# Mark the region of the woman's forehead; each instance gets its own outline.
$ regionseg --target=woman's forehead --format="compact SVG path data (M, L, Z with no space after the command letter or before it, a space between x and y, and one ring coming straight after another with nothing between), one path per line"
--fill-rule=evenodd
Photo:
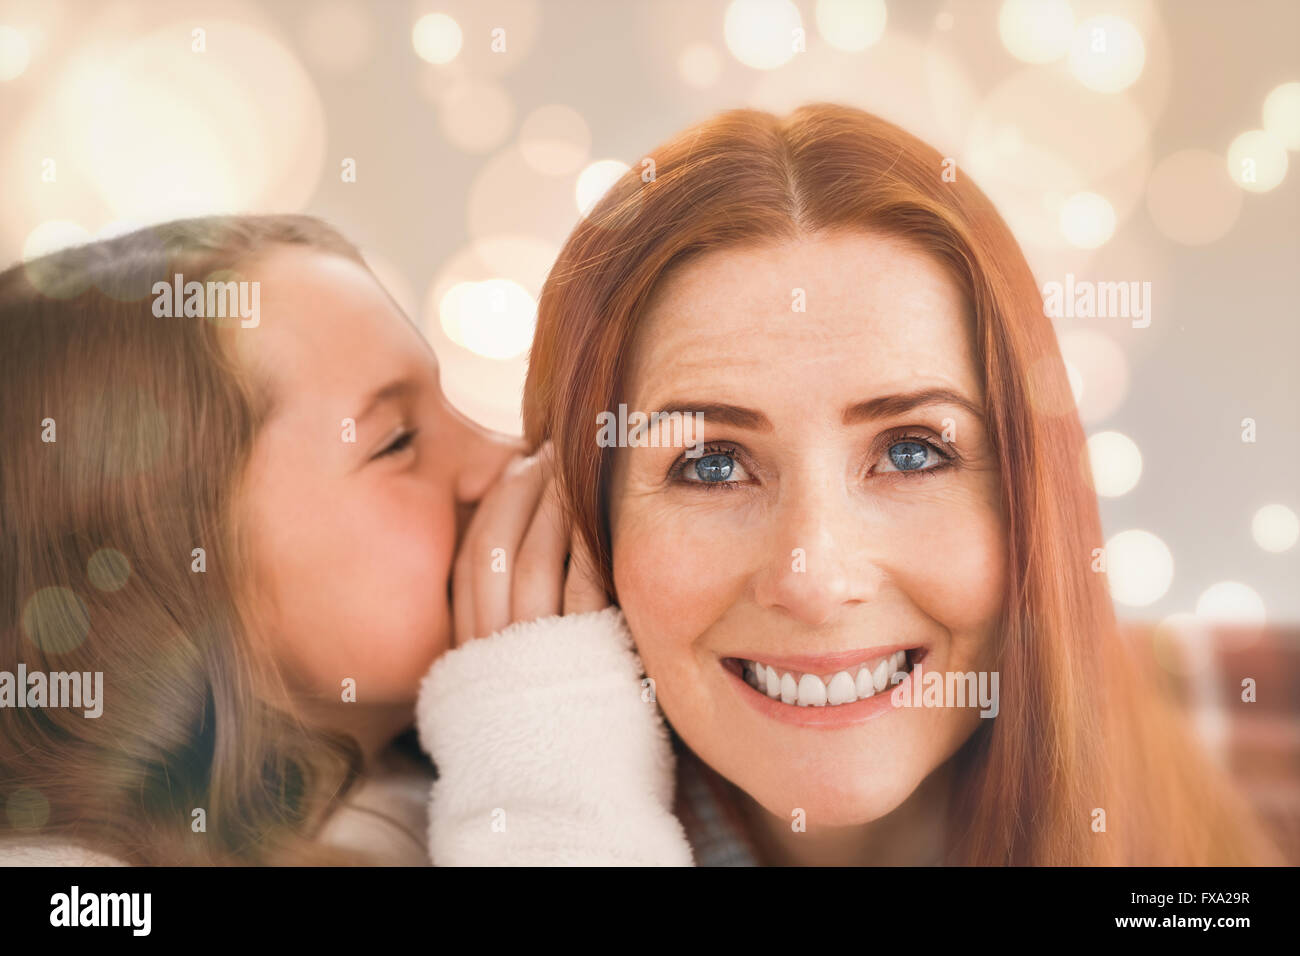
M866 390L902 380L941 380L978 398L981 376L976 365L970 309L962 291L942 263L905 242L869 234L850 233L806 238L769 246L724 248L698 257L667 278L651 303L637 331L627 385L641 399L705 386L756 393L812 387L816 393Z

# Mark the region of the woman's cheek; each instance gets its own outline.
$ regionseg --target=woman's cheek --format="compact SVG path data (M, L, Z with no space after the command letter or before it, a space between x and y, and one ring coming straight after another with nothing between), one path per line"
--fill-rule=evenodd
M1006 534L999 512L982 496L972 496L956 508L935 509L914 521L906 532L896 539L913 542L894 567L901 586L919 609L954 636L954 670L974 666L982 648L969 646L975 637L982 645L1003 606L1006 577Z
M733 535L713 521L696 514L666 513L659 509L624 509L613 531L613 569L617 597L651 677L658 671L667 672L687 664L692 645L735 601L736 589L743 581L743 569L727 555L744 555Z

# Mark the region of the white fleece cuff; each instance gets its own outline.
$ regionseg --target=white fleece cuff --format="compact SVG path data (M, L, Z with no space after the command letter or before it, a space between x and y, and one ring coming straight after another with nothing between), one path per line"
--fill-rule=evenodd
M681 826L671 812L674 789L674 763L667 732L652 694L643 685L643 671L619 608L516 623L487 638L475 640L440 657L423 681L416 711L420 738L440 772L431 796L430 853L435 865L533 865L588 864L691 865L691 854Z

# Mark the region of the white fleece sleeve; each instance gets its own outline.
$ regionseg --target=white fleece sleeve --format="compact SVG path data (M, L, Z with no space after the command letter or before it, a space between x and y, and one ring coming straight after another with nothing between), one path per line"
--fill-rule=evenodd
M8 840L0 842L0 867L125 867L129 865L114 857L75 844L56 842L42 842L34 840Z
M672 813L675 762L657 704L642 686L643 671L620 610L613 606L602 611L516 623L487 638L474 640L440 657L423 681L417 708L419 735L439 771L431 793L429 849L434 865L692 865L692 854L681 825Z

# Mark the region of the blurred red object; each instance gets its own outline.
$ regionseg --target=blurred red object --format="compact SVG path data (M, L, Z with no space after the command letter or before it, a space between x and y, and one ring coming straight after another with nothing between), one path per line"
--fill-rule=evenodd
M1131 645L1163 678L1163 683L1182 707L1205 746L1256 807L1290 865L1300 865L1300 626L1235 626L1200 623L1189 617L1186 623L1162 627L1140 622L1121 622L1122 632Z

